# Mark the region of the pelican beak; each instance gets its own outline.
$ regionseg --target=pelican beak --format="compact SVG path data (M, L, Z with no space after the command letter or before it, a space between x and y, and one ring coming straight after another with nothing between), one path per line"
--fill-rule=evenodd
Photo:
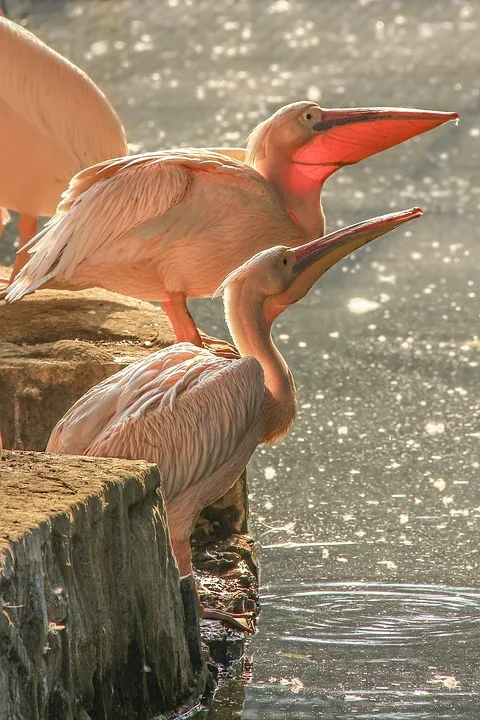
M353 108L351 109L338 109L322 110L322 119L312 127L314 135L307 143L293 153L292 162L297 165L302 172L316 182L323 182L340 167L354 164L363 159L387 149L449 121L459 119L458 114L454 112L443 112L396 108Z
M402 224L419 217L423 214L419 207L407 210L380 216L333 232L293 249L295 256L295 261L292 267L291 283L287 289L279 295L270 297L270 305L266 316L271 320L278 316L285 308L293 304L305 296L318 279L331 267L352 252L390 231Z

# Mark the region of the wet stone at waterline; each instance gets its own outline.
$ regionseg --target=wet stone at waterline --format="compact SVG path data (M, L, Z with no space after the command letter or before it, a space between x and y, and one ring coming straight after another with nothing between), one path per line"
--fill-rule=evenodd
M428 3L318 2L227 0L219 6L206 1L163 3L161 13L153 0L140 4L90 1L78 4L17 4L32 10L28 26L85 69L105 91L124 120L135 152L184 145L241 145L252 127L285 103L307 97L327 107L391 105L459 111L461 123L447 133L429 134L339 173L325 185L324 200L328 229L413 204L422 206L426 214L414 227L359 252L328 273L311 297L279 319L274 336L295 376L299 395L297 427L280 446L257 452L250 466L250 523L259 548L263 599L258 634L248 643L254 664L247 682L227 681L209 718L256 720L287 718L387 718L477 720L480 711L479 588L478 550L480 503L478 276L480 245L478 236L480 143L478 81L480 9L473 1L434 0ZM205 300L192 303L194 316L207 333L223 333L221 302ZM6 260L10 249L2 238L0 249ZM12 240L13 226L4 233Z

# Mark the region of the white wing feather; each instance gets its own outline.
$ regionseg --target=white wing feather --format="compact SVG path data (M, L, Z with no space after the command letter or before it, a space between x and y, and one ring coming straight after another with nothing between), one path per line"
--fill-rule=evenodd
M101 163L78 173L72 180L55 215L46 226L30 243L32 258L9 287L6 297L10 301L17 300L52 278L63 274L67 280L72 277L83 262L94 258L96 263L134 263L138 258L138 247L132 239L146 240L141 249L144 260L150 253L152 258L158 255L161 245L147 240L164 235L163 243L169 243L168 227L178 221L178 216L171 220L168 213L186 197L196 173L206 172L224 185L232 184L259 195L265 194L264 180L254 170L235 160L208 151L190 149L149 153ZM187 233L193 221L187 217L183 221Z
M260 440L262 411L265 394L263 370L257 360L249 357L233 361L213 356L209 351L184 343L151 355L139 362L131 365L93 388L79 400L56 426L47 445L47 452L139 459L157 463L161 472L166 500L170 502L193 484L207 478L232 459L241 442L248 458Z

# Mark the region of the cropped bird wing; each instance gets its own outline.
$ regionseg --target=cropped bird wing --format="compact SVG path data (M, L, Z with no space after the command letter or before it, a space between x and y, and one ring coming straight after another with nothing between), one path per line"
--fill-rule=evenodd
M186 197L194 179L208 172L210 181L235 186L260 195L265 192L263 179L255 170L234 159L203 150L187 149L175 151L150 153L103 162L82 171L73 178L55 215L46 226L30 243L32 257L9 288L6 299L13 301L36 289L53 277L63 274L67 280L73 276L80 264L92 257L99 263L131 263L155 257L158 252L158 244L149 241L164 234L173 235L171 224L180 223L179 232L187 233L195 228L196 220L187 213L183 217L170 220L168 213Z
M54 429L47 447L47 452L139 459L157 463L163 479L163 489L167 500L171 501L194 484L220 470L237 453L240 472L260 440L262 432L262 410L265 392L263 371L257 360L249 357L233 361L214 356L206 350L183 343L150 355L142 361L133 364L93 388L73 406Z
M71 157L70 177L81 168L109 157L116 157L129 153L124 130L117 115L105 96L86 74L27 30L5 18L0 18L0 74L1 78L0 101L2 109L32 128L32 133L37 133L52 147L62 147L64 157Z

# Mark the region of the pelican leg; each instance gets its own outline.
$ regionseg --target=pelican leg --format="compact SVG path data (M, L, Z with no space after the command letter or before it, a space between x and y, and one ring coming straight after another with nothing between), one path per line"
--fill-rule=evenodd
M177 342L189 342L199 347L203 346L200 335L193 319L187 307L185 294L180 292L168 293L168 299L162 301L162 306L172 325L176 338Z
M4 277L0 278L0 283L4 283L5 286L12 282L20 271L26 264L29 260L29 256L27 252L22 250L25 246L34 236L37 232L38 228L38 223L37 218L27 215L20 215L18 222L19 240L19 247L16 254L14 264L9 278ZM6 288L1 287L2 290Z
M218 620L223 622L234 628L253 634L255 630L253 623L254 618L254 614L246 612L237 614L212 608L204 607L201 603L196 585L195 586L196 596L200 618ZM171 539L172 545L181 577L192 574L193 576L193 570L191 562L191 550L189 541L182 538L176 538L172 536Z
M171 541L179 572L181 578L188 575L193 575L193 570L191 562L191 547L188 539L178 538L174 537L171 533Z

